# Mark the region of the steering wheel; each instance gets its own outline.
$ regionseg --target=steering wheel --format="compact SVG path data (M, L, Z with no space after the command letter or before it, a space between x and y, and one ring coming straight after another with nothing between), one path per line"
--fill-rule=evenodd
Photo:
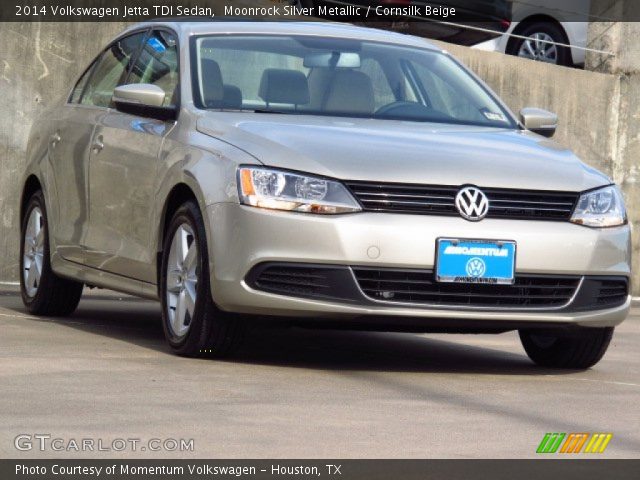
M396 101L391 103L384 105L378 109L375 113L376 115L403 114L415 112L419 113L429 109L416 102L404 101Z

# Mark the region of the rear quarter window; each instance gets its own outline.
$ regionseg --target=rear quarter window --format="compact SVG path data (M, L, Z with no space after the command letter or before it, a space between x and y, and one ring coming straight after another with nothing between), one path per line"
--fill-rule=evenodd
M82 94L89 78L93 69L95 65L95 60L85 71L77 82L73 89L68 101L71 103L76 104L80 102Z

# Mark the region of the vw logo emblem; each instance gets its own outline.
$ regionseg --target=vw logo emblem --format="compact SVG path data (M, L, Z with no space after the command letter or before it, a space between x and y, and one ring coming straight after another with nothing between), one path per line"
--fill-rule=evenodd
M487 215L489 208L489 201L485 194L477 187L469 186L461 189L457 194L455 200L456 207L462 217L471 221L478 221L483 219Z
M486 270L486 266L484 261L479 258L476 257L469 259L466 265L466 271L469 277L473 277L476 278L480 277L484 274Z

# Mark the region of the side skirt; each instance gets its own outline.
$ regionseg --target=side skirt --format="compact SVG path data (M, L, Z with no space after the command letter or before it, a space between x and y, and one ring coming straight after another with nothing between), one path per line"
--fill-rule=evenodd
M115 291L153 300L159 300L158 295L157 285L122 276L93 268L88 266L69 261L61 257L58 252L51 255L51 264L53 271L58 275L73 280L80 281L86 284Z

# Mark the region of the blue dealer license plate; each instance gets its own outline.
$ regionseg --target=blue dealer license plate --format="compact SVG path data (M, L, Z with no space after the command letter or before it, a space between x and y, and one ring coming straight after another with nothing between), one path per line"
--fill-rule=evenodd
M460 283L513 284L514 280L516 243L512 241L437 239L436 278L437 282Z

